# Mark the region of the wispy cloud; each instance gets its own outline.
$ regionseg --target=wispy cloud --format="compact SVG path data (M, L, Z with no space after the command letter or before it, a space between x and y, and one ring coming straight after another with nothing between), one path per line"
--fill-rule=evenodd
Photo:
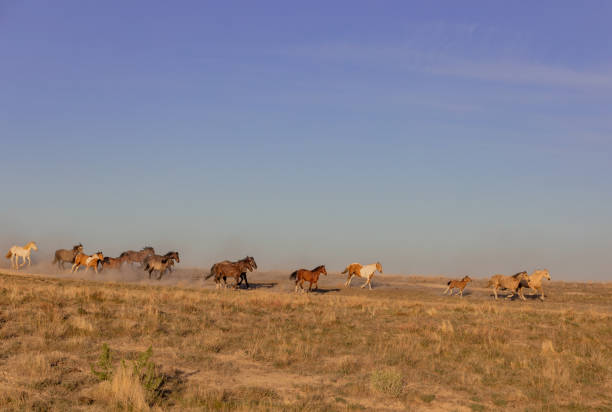
M335 44L295 49L290 54L309 58L366 64L379 66L440 76L448 76L494 82L551 86L586 89L612 89L612 71L603 72L585 71L554 65L530 62L517 58L497 56L492 58L483 57L469 59L454 55L444 50L420 50L411 46L384 46L345 44Z

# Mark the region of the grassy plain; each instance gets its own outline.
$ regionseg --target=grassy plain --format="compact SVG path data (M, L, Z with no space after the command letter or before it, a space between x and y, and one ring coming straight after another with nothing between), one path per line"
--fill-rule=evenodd
M465 298L440 296L446 284L442 278L375 276L373 291L341 288L343 278L332 274L320 281L321 293L293 294L287 277L253 273L254 290L217 291L190 284L172 284L108 282L20 274L0 273L0 409L7 410L335 410L442 410L473 411L496 410L612 410L612 284L548 282L545 286L547 301L493 301L482 280L468 285Z

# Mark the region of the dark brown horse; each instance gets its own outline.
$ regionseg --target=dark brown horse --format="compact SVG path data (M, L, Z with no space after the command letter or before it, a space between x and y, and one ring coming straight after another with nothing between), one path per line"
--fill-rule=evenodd
M234 277L235 281L234 288L238 288L244 279L248 290L249 286L246 274L247 272L257 269L257 265L253 257L248 256L243 259L235 262L224 261L216 263L211 267L210 272L204 279L208 279L213 276L218 290L221 286L221 279L223 279L223 286L227 286L227 277Z
M126 259L125 255L124 257L113 258L106 256L101 262L102 270L106 271L107 270L121 270L122 265Z
M64 269L64 263L69 263L73 264L75 259L76 255L83 251L83 247L80 243L74 246L71 250L65 249L60 249L55 251L54 259L52 263L57 263L58 269Z
M173 265L175 261L180 263L179 252L169 252L162 256L158 255L151 255L146 257L143 263L145 272L146 270L149 274L149 278L151 278L152 272L156 270L160 272L157 278L159 281L165 272L167 270Z
M310 281L308 292L312 291L313 283L315 286L315 290L318 289L318 279L321 274L327 275L326 269L324 265L321 265L312 270L302 269L297 270L290 275L290 279L295 279L295 292L299 291L298 290L298 285L303 292L304 290L303 285L304 281Z
M155 254L155 251L153 247L149 247L147 246L137 252L132 250L124 251L126 252L121 253L119 257L122 258L124 263L131 263L129 264L137 263L144 264L144 261L147 257Z

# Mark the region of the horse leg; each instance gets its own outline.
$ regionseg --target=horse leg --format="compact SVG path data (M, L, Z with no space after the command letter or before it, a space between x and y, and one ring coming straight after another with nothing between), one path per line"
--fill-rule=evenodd
M241 276L244 276L244 280L246 285L246 288L249 289L250 287L248 283L247 275L246 273L242 273Z
M367 277L366 281L361 287L361 288L365 288L366 284L369 288L369 290L373 289L371 287L371 278L372 276L371 275Z
M345 283L345 287L350 287L350 284L353 277L353 274L349 273L347 281Z
M460 288L460 295L462 299L463 296L463 288Z
M449 285L443 293L443 295L447 295L445 294L450 291L450 287Z
M496 301L498 299L497 288L496 286L493 290L495 298Z

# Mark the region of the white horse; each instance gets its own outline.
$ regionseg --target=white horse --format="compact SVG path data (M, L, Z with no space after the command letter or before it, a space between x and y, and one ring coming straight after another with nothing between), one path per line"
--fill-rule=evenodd
M6 256L6 258L11 260L11 267L14 269L19 269L19 257L23 258L23 264L20 266L25 266L27 260L29 267L31 264L31 260L30 258L31 250L37 251L38 250L37 246L35 242L30 242L23 247L14 245L9 250Z
M530 275L528 275L527 282L529 288L533 290L537 293L540 292L540 299L544 301L544 296L542 284L542 281L544 278L550 281L551 279L550 275L548 270L536 270ZM526 287L521 284L520 287Z
M371 291L372 287L371 286L371 279L376 271L382 274L383 272L382 266L379 262L364 266L358 263L353 263L347 266L343 272L340 272L343 274L348 273L348 277L344 287L350 287L350 283L354 275L363 278L367 278L366 282L360 287L363 288L367 285Z

